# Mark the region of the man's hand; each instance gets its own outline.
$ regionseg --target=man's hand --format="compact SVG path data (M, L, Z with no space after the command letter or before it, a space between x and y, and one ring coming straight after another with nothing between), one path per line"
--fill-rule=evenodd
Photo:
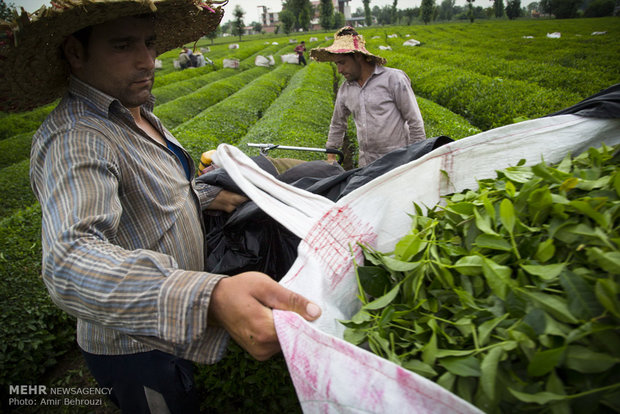
M338 158L337 154L327 153L327 161L333 164L334 163L338 162Z
M236 209L240 205L248 201L248 198L239 194L226 190L221 190L212 202L207 206L207 210L220 210L225 212L230 213Z
M238 344L259 361L264 361L280 351L280 347L274 325L272 309L295 311L307 320L316 320L322 312L319 307L302 296L285 288L263 273L257 272L246 272L219 281L212 294L209 307L209 323L224 328Z

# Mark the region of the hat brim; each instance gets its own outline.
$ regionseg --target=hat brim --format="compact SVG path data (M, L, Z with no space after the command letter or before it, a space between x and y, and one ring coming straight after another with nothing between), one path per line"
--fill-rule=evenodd
M151 1L119 0L109 1L86 1L80 5L64 8L41 8L31 21L22 14L19 27L14 33L17 42L0 45L0 111L18 112L28 110L52 102L63 95L68 84L69 68L62 55L61 46L67 36L83 28L99 24L122 17L153 13L155 17L155 30L157 38L157 55L186 43L191 42L216 29L224 13L221 7L203 8L199 0L155 0Z
M358 50L350 49L332 49L328 48L315 48L310 51L310 57L315 60L319 62L332 62L336 60L339 56L346 54L350 54L357 53L362 55L366 57L373 63L379 65L385 65L387 61L385 58L375 55L369 52L365 53Z

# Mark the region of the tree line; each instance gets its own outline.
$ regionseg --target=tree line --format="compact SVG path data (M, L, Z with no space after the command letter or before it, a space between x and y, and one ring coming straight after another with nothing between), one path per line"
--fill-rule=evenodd
M422 0L420 7L398 9L398 0L393 0L392 4L381 7L371 4L371 0L363 0L363 6L351 14L361 26L386 25L410 25L419 20L426 24L436 21L468 20L472 22L478 19L501 18L514 19L522 17L553 17L558 18L601 17L614 15L616 0L542 0L530 3L523 7L521 0L493 0L492 7L475 6L475 0L466 0L467 4L463 6L456 5L456 0ZM333 7L332 0L321 0L315 8L309 0L283 0L282 10L279 14L279 22L275 33L281 31L287 34L296 31L310 31L312 19L318 14L320 28L324 30L334 30L346 24L344 15ZM246 26L243 21L244 12L238 5L233 12L234 20L222 24L222 32L242 36ZM261 23L253 22L251 26L255 32L262 33Z

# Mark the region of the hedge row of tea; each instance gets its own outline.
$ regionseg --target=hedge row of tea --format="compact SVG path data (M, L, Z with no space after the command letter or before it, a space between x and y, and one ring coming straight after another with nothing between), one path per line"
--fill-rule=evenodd
M618 30L610 26L611 19L570 21L584 26L583 36L569 39L566 54L550 39L528 39L526 54L516 49L522 33L544 33L553 31L562 21L510 22L479 25L460 24L362 30L372 51L388 57L390 66L400 67L411 77L425 123L427 136L447 135L458 139L497 125L511 122L515 118L540 116L571 104L587 92L586 86L572 87L579 84L595 85L602 80L618 79L618 56L607 50L618 51ZM178 56L178 50L160 55L165 67L157 73L153 92L157 99L155 111L165 118L164 124L187 146L196 162L200 152L224 142L231 143L251 154L246 144L250 142L322 147L327 134L338 78L333 65L312 63L305 67L278 64L273 68L253 68L254 57L259 54L278 56L293 50L286 37L239 42L240 49L229 49L227 44L212 45L210 53L215 65L180 71L172 70L172 60ZM50 302L40 277L40 210L32 195L28 180L29 140L41 121L55 107L54 103L23 114L0 114L0 185L3 191L0 218L0 294L3 320L0 330L0 387L4 390L7 384L32 383L67 350L73 347L74 321ZM279 357L267 363L257 363L232 343L226 357L213 367L199 367L197 378L205 406L229 412L251 409L258 412L295 412L299 410L283 359ZM221 61L229 56L242 60L240 70L221 69ZM421 48L412 48L400 46L408 33L424 42ZM275 157L317 158L311 153L274 153ZM589 37L588 31L608 30L607 37ZM603 58L605 62L595 61L599 69L588 70L587 60ZM393 51L378 51L377 46L389 41ZM354 140L355 126L350 121L348 136ZM533 79L525 77L527 65L532 66ZM329 42L312 43L305 37L308 47L322 45ZM551 76L546 77L542 68L550 66ZM394 31L400 35L398 39L386 36ZM202 40L196 46L207 45L209 41ZM604 45L606 51L591 51ZM210 99L222 90L219 99ZM509 33L512 41L502 40ZM526 108L528 102L537 109Z

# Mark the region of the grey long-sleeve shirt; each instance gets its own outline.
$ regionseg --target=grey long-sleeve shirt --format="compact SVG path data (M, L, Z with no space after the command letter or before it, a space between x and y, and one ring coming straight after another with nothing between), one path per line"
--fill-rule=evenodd
M341 147L347 128L347 119L349 115L353 114L357 131L357 136L359 147L359 166L364 166L391 151L409 144L426 139L423 120L408 76L401 70L377 65L372 75L361 87L357 81L345 81L339 89L331 122L326 148L337 149Z

